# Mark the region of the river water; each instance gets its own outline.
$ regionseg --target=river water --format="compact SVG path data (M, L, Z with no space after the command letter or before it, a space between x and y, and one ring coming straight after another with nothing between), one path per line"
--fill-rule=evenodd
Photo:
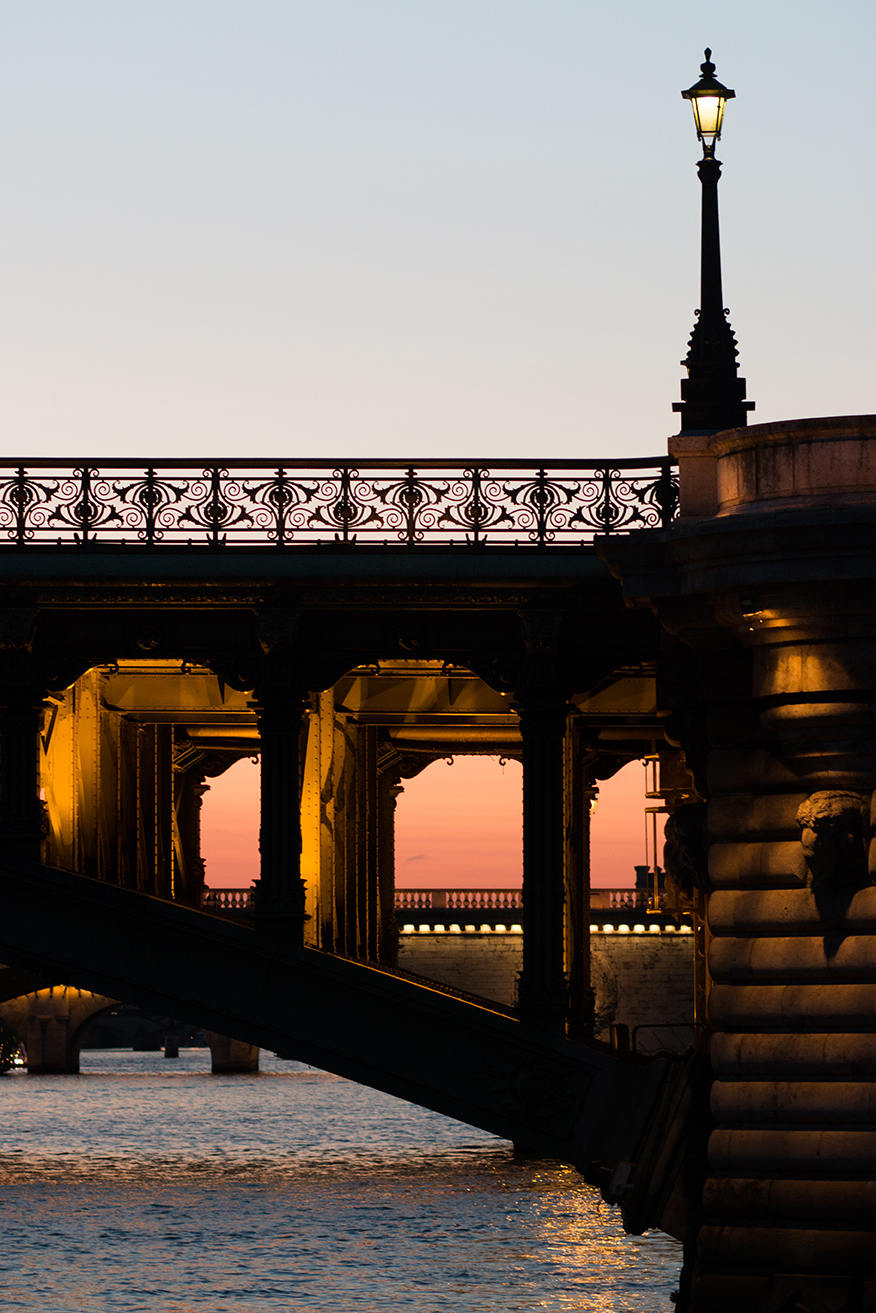
M82 1076L36 1077L17 1072L0 1079L4 1129L0 1166L0 1205L5 1243L0 1260L0 1308L43 1313L281 1313L568 1313L669 1313L681 1263L680 1246L658 1232L639 1238L624 1237L618 1217L574 1171L547 1161L515 1161L508 1142L333 1076L262 1054L263 1072L254 1076L212 1077L207 1049L189 1049L177 1060L127 1051L82 1051Z

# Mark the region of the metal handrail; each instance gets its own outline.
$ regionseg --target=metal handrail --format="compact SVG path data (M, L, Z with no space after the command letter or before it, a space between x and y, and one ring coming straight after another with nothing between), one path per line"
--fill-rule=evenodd
M122 469L171 468L199 470L306 469L317 471L339 468L356 469L427 469L458 470L475 467L485 469L530 470L540 468L551 470L610 468L624 470L649 469L667 463L674 467L675 461L669 456L580 459L553 458L539 459L512 459L487 457L433 458L419 458L415 460L388 457L378 458L321 457L283 458L258 457L233 460L192 457L159 459L154 461L125 457L0 456L0 469L39 468L71 471L79 468L100 466Z
M25 460L0 459L0 547L118 547L130 549L204 548L423 547L575 547L589 544L596 536L669 526L678 510L677 472L670 457L585 461L421 460L414 464L396 460L202 461L191 459L145 462L128 459L68 461L44 457Z

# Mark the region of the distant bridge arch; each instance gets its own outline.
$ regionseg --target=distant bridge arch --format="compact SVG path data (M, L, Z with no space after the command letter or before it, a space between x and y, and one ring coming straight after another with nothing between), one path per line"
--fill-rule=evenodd
M99 1018L127 1005L118 1000L89 990L67 985L51 985L0 1002L0 1019L24 1047L28 1074L79 1074L82 1044L89 1027ZM259 1047L210 1030L205 1030L203 1034L211 1055L211 1071L215 1074L257 1072L259 1065Z
M27 1071L32 1074L78 1074L80 1047L88 1023L120 1006L118 1001L85 989L64 985L51 985L0 1003L0 1018L25 1048Z

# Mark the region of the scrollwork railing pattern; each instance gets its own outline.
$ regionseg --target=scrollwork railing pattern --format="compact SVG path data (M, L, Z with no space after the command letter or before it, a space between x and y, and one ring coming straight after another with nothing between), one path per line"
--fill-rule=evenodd
M595 536L670 525L677 508L677 474L669 458L589 462L470 462L420 461L416 466L388 460L365 462L165 462L146 465L130 461L0 461L0 546L140 547L277 548L380 546L392 547L573 546L589 543Z

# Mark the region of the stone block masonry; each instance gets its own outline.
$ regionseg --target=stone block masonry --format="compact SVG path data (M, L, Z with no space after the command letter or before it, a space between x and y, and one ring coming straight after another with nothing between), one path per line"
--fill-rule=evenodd
M693 1018L693 935L687 930L599 930L591 932L592 973L596 999L597 1038L607 1039L612 1022L627 1024L638 1049L644 1052L685 1048L691 1042ZM497 930L436 929L432 925L427 929L402 929L399 945L399 968L510 1007L516 1003L517 980L522 961L522 932L513 929Z

